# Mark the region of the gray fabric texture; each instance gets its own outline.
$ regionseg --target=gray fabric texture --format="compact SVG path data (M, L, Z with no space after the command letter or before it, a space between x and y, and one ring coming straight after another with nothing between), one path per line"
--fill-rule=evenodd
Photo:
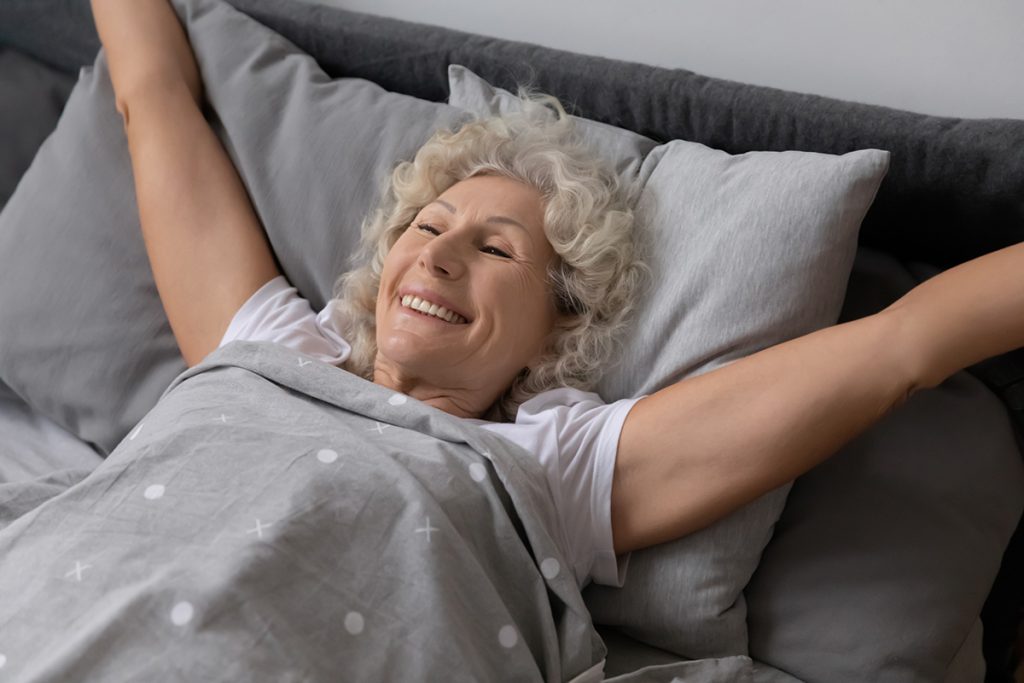
M0 150L4 150L0 158L0 210L4 206L45 138L51 133L74 84L74 79L65 73L49 68L35 60L12 49L0 48Z
M596 149L608 152L620 172L638 178L637 234L652 270L651 285L625 338L620 362L605 374L597 390L606 400L648 394L680 379L700 374L782 341L834 324L841 308L855 252L858 228L887 169L888 152L868 149L837 156L798 152L761 152L735 156L694 143L673 141L646 153L645 140L626 131L580 119L580 134ZM743 593L785 503L788 483L700 532L666 544L632 553L624 587L589 586L584 593L596 623L612 625L636 639L690 659L747 654L746 607ZM450 102L481 117L516 110L519 100L506 91L494 88L465 67L450 66Z
M142 240L123 125L116 110L103 59L95 67L84 70L52 135L44 142L32 164L0 216L0 272L4 273L4 285L0 290L0 378L36 412L49 418L105 455L153 404L167 385L185 366L161 307Z
M621 128L584 118L571 116L580 135L628 184L637 180L642 160L657 144L651 139ZM504 89L495 88L470 70L460 65L453 64L448 66L449 90L449 104L483 117L507 114L521 110L519 98Z
M19 681L187 680L191 681L484 680L565 681L591 670L589 681L597 680L606 651L590 620L562 548L556 544L559 522L539 461L519 447L468 422L292 350L270 343L232 342L177 377L158 403L93 473L31 510L0 520L0 624L6 676ZM6 501L37 484L0 486L0 515L10 514Z
M160 303L143 243L123 125L115 107L105 60L101 52L94 67L84 70L54 134L47 140L0 218L0 269L9 284L0 291L0 377L37 411L106 454L154 403L164 388L185 366ZM312 59L269 30L222 2L181 3L191 9L187 19L190 38L203 71L212 122L244 181L285 275L317 309L330 298L335 278L350 266L348 259L358 239L361 222L377 200L383 180L398 161L410 158L435 129L454 126L466 115L451 107L389 92L360 79L329 80Z
M797 679L775 668L742 655L691 661L680 661L679 656L643 643L623 634L615 628L598 626L598 631L606 645L608 652L604 669L607 681L624 682L675 681L680 680L689 683L704 680L701 675L710 675L710 680L719 683L723 680L750 681L754 683L801 683ZM734 667L731 671L727 667Z
M646 181L637 206L638 238L652 271L649 288L642 297L620 361L603 376L598 391L609 396L648 394L687 376L701 374L778 343L835 323L840 311L857 246L858 229L887 169L889 154L881 150L862 150L839 156L802 152L750 152L738 156L678 139L657 148L646 157L640 174Z
M747 590L750 656L806 680L827 682L981 680L958 677L965 672L984 670L977 618L998 571L1003 552L1024 508L1024 468L1005 409L996 397L968 372L959 372L935 389L918 393L831 458L796 480L775 533ZM841 322L880 311L918 282L891 256L863 249L858 253Z
M865 246L893 253L902 259L929 262L944 268L1024 239L1024 120L938 117L708 77L683 69L668 69L591 56L353 12L319 3L270 0L229 0L233 4L314 55L329 75L367 78L393 91L441 102L447 95L447 65L463 64L493 84L513 91L517 83L529 83L572 104L578 115L634 131L658 141L685 139L733 153L764 150L797 150L839 154L868 147L892 151L891 168L865 221L860 240ZM62 58L68 70L92 62L98 44L88 11L88 0L7 0L0 4L0 42L15 45L32 54Z
M102 461L101 457L89 446L45 417L36 413L8 387L0 381L0 484L42 477L56 471L67 469L92 469Z

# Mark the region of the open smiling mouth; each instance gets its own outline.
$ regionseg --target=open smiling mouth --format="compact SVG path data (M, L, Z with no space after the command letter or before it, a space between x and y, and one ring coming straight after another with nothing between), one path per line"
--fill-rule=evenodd
M400 304L405 308L407 308L429 317L433 317L445 322L453 324L466 324L468 321L462 316L441 306L412 295L406 295L401 298Z

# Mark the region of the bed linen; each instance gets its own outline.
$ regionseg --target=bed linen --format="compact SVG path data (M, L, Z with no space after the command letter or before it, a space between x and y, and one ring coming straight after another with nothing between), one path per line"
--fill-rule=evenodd
M898 255L948 265L1020 239L1019 202L1024 158L1018 152L1024 129L1019 121L942 119L718 80L683 71L621 63L303 3L268 0L230 0L313 54L331 76L366 77L397 91L441 100L447 94L445 66L456 61L509 88L523 75L535 74L537 86L575 104L578 111L661 140L679 136L732 150L801 149L840 153L860 144L893 150L893 166L861 232L862 244L875 243ZM1019 426L1021 376L1020 351L969 369L1003 399L1005 406L983 406L991 415L981 424L971 411L921 412L892 420L908 423L873 446L869 461L862 452L799 482L804 500L817 499L813 506L795 506L754 580L749 618L751 629L750 656L770 662L807 681L924 680L979 681L978 668L986 665L976 638L981 622L963 634L963 648L937 657L909 647L904 634L923 640L937 629L948 637L948 626L907 605L906 595L921 592L922 585L947 585L979 604L992 581L991 571L978 568L1003 558L1006 524L1020 519L1021 488L1010 494L1021 467L1019 450L966 438L934 437L936 427L980 430L1008 408ZM927 525L903 518L915 533L878 535L837 555L830 544L815 546L823 581L813 585L777 570L783 564L806 565L806 548L795 554L796 534L820 540L839 538L829 516L820 514L822 504L876 490L880 485L923 513L943 502L916 477L900 477L909 450L942 496L963 491L963 474L992 482L987 488L970 487L976 502L963 506L980 521L999 506L1007 506L997 526L988 526L980 536L966 525L931 516ZM21 44L48 62L74 51L65 69L74 77L80 66L92 64L98 47L88 14L88 0L37 0L0 4L0 43ZM982 614L988 675L996 679L1007 669L1010 632L1019 619L1022 538L1019 529ZM598 624L609 650L606 675L629 671L666 655ZM893 596L884 609L848 598L848 587L834 576L846 577L861 591L875 586ZM864 292L889 291L872 270L859 277L856 264L846 303ZM936 601L946 620L978 613L947 592ZM975 581L966 580L957 566L927 559L936 551L969 556ZM981 406L983 397L958 379L940 391ZM866 580L860 570L875 558L891 566L887 580ZM40 500L69 486L55 475L33 487ZM930 448L964 452L956 467L938 467ZM818 635L841 632L850 640L865 632L856 649L837 651L831 640ZM843 601L867 616L857 629L834 606ZM893 679L872 667L881 660L903 667L902 678ZM976 452L1001 463L994 473L976 471ZM892 563L894 549L924 568L919 571ZM845 679L834 664L838 656L851 663L853 675ZM805 638L783 642L774 635L798 630ZM928 676L910 671L914 663L942 671ZM148 405L110 445L115 446L147 409ZM980 537L996 549L981 551L975 545ZM1005 428L992 436L1006 442ZM756 661L752 680L762 680ZM817 677L806 665L828 672ZM94 400L92 408L110 408Z
M488 680L498 676L526 680L569 680L591 669L598 680L605 649L590 622L554 531L559 527L538 466L512 444L421 403L293 351L266 343L234 342L176 378L159 402L96 470L46 502L26 511L25 490L38 490L39 482L3 485L0 496L0 629L6 675L15 680L151 680L170 671L182 680L335 680L344 671L346 679Z
M606 649L592 624L565 558L559 524L538 463L515 445L472 424L292 350L271 343L233 341L177 377L153 408L96 470L65 471L41 480L0 484L0 649L6 681L84 680L329 681L338 680L601 680ZM746 656L683 664L693 681L745 680L752 664Z
M86 444L46 417L37 413L0 380L0 484L37 478L65 469L81 469L90 470L102 462L102 457Z

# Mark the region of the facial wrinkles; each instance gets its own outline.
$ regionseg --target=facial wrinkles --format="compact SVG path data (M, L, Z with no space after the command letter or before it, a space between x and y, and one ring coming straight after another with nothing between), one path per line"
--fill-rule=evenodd
M547 290L546 273L531 261L517 262L503 259L503 262L485 262L479 273L470 274L473 265L468 266L464 285L472 299L474 289L479 295L485 290L499 295L488 303L474 302L476 309L473 322L478 328L469 332L480 341L461 347L462 354L452 357L453 366L469 368L479 367L481 362L489 363L494 358L504 352L503 345L509 337L514 337L518 328L516 314L517 302L534 301L539 288L546 301L550 301L550 294ZM544 311L533 305L525 314L531 316L544 315ZM480 258L495 261L501 258L480 253ZM472 373L459 378L471 383L475 377ZM449 376L453 379L465 373L457 372ZM461 389L470 388L462 384Z
M544 214L524 213L499 201L482 204L477 196L455 194L450 199L455 212L435 202L420 211L400 239L404 254L389 278L389 285L392 305L400 306L398 293L403 283L423 285L450 299L468 317L472 317L464 343L452 345L437 359L445 365L419 386L421 395L450 403L468 412L483 398L491 398L499 372L501 382L511 379L506 374L518 372L509 361L511 357L521 358L524 365L534 350L524 348L527 344L542 352L545 339L537 339L524 328L553 322L555 313L547 272L553 253L544 233L535 224ZM442 243L435 242L435 265L443 267L449 259L458 259L460 267L454 280L446 282L443 273L422 271L422 249L440 238ZM399 365L379 369L393 379L408 379ZM506 216L529 227L521 227L488 219L494 216ZM488 245L509 253L510 259L483 251ZM422 224L433 226L439 234L419 229ZM392 361L379 357L382 363L390 365ZM522 325L525 315L530 325Z
M451 219L446 220L442 217L428 217L417 218L411 226L425 240L435 239L442 237L451 238L446 233L453 230L462 233L467 230L471 234L459 235L472 244L463 244L461 239L457 239L460 243L457 248L471 248L475 251L488 247L494 247L508 254L510 259L493 254L481 254L490 258L496 258L532 266L534 262L532 255L537 251L529 234L519 228L508 225L499 227L493 226L453 225ZM420 231L420 225L430 225L439 231L442 235L433 235L428 231Z

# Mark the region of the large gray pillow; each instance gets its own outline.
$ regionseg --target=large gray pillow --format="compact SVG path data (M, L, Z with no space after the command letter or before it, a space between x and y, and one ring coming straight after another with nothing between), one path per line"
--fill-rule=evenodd
M632 172L642 188L637 205L638 235L652 270L651 286L643 297L618 363L605 374L597 389L605 400L647 394L685 377L695 376L767 347L836 323L855 253L859 227L888 167L889 152L868 149L839 156L801 152L752 152L736 156L680 139L653 148L639 164L626 162L623 142L636 134L578 119L582 136L607 155L621 172ZM584 593L596 623L612 626L641 641L692 659L748 653L744 591L785 503L789 483L765 495L708 528L672 542L631 553L624 587L618 588L591 584ZM491 86L463 66L449 66L450 103L482 116L515 108L517 97ZM646 150L637 144L637 157Z
M1024 467L1005 405L975 377L962 370L933 390L920 392L828 460L796 480L774 535L747 590L750 655L807 681L858 683L865 681L982 681L985 673L979 616L1024 506ZM924 272L921 264L905 266L889 255L862 248L858 253L840 321L852 320L880 311L919 283L911 271Z
M0 218L0 378L36 410L106 455L156 402L163 390L185 367L158 298L141 235L123 125L116 110L104 55L101 51L94 66L84 69L53 135L44 144ZM198 58L213 110L211 117L250 193L284 273L317 308L330 298L334 278L345 270L363 218L377 198L384 177L398 161L410 157L437 128L454 127L466 114L449 106L390 93L364 79L329 79L313 59L277 34L219 0L175 0Z

